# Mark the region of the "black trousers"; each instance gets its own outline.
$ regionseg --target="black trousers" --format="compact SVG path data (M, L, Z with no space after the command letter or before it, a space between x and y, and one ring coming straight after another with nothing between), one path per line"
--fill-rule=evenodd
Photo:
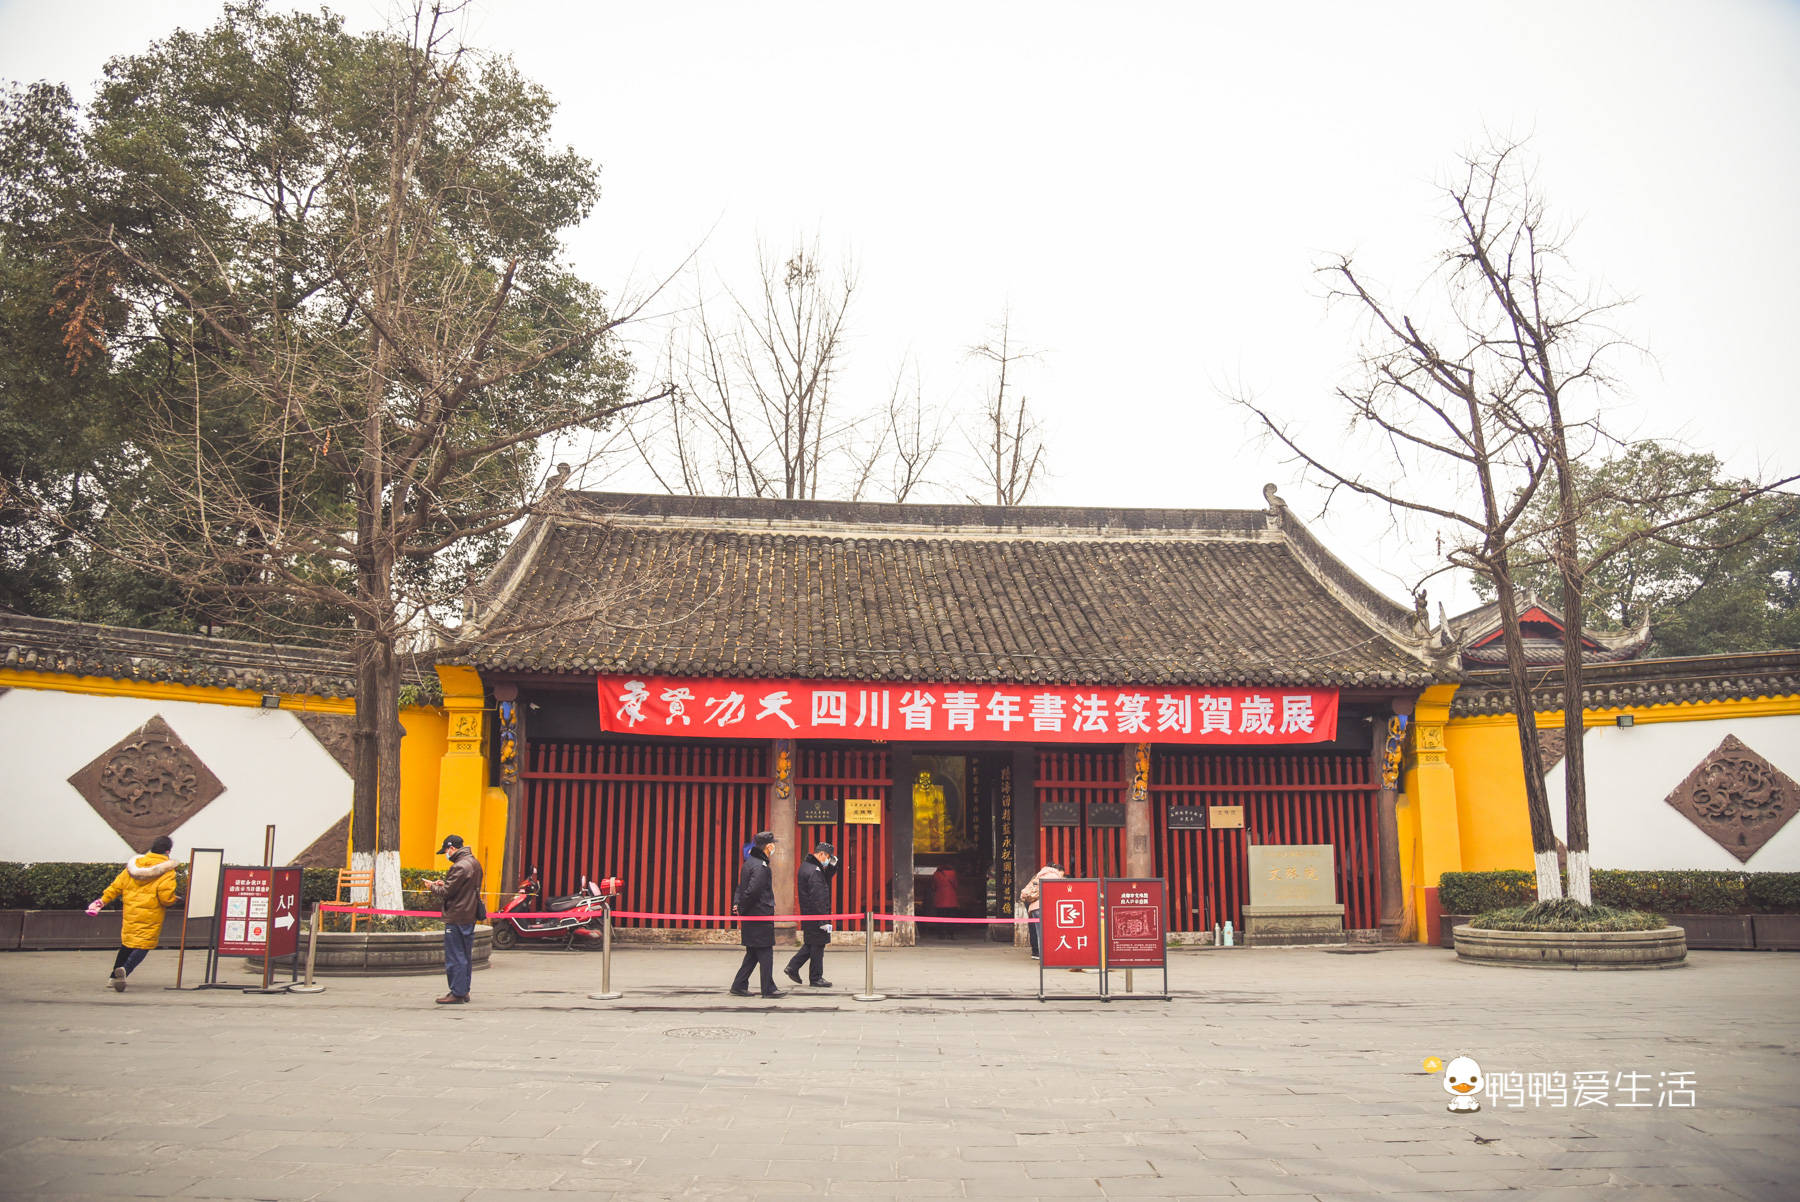
M823 959L825 944L806 944L801 947L787 963L786 968L788 973L797 975L803 965L810 963L810 970L807 975L808 982L815 983L824 980Z
M734 991L747 991L751 973L754 968L760 968L760 986L762 994L767 995L777 992L773 972L773 946L745 947L743 958L732 985Z

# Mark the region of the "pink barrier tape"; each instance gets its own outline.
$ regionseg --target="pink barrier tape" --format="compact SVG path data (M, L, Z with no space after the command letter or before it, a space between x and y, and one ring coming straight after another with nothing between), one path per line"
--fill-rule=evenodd
M815 922L860 920L866 916L861 912L825 914L756 916L691 914L612 910L613 919L731 922L775 921ZM991 925L998 924L1023 924L1032 920L1019 917L967 917L908 915L876 913L869 916L883 922L935 923ZM343 903L318 903L316 907L322 911L370 915L439 918L442 912L380 909ZM489 920L498 917L517 919L557 919L585 913L576 909L550 912L534 912L522 911L490 913ZM599 917L599 909L585 911L590 917Z
M1027 918L1003 917L979 918L943 916L898 915L878 913L871 916L877 920L922 923L951 923L988 925L1001 924L1021 924L1031 921Z

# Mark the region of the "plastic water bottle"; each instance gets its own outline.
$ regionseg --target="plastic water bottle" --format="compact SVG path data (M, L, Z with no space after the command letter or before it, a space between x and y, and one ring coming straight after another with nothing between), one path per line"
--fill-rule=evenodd
M1216 947L1223 946L1223 938L1221 923L1215 922L1213 930L1213 945Z
M1228 919L1224 924L1223 934L1224 938L1224 946L1229 947L1234 946L1234 937L1233 924Z

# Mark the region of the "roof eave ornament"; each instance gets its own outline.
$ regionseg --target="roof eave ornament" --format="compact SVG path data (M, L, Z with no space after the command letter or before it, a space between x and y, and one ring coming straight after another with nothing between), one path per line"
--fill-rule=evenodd
M1274 482L1265 483L1262 490L1267 509L1266 528L1272 531L1280 530L1283 526L1288 505L1278 494L1278 487Z

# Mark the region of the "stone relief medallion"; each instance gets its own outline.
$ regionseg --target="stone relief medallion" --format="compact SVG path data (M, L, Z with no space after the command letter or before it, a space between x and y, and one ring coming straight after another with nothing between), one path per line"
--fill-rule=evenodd
M1793 817L1800 792L1793 780L1731 734L1726 737L1665 800L1740 861L1747 861Z
M131 848L142 852L157 835L170 834L220 795L225 787L159 714L72 775L68 782Z

